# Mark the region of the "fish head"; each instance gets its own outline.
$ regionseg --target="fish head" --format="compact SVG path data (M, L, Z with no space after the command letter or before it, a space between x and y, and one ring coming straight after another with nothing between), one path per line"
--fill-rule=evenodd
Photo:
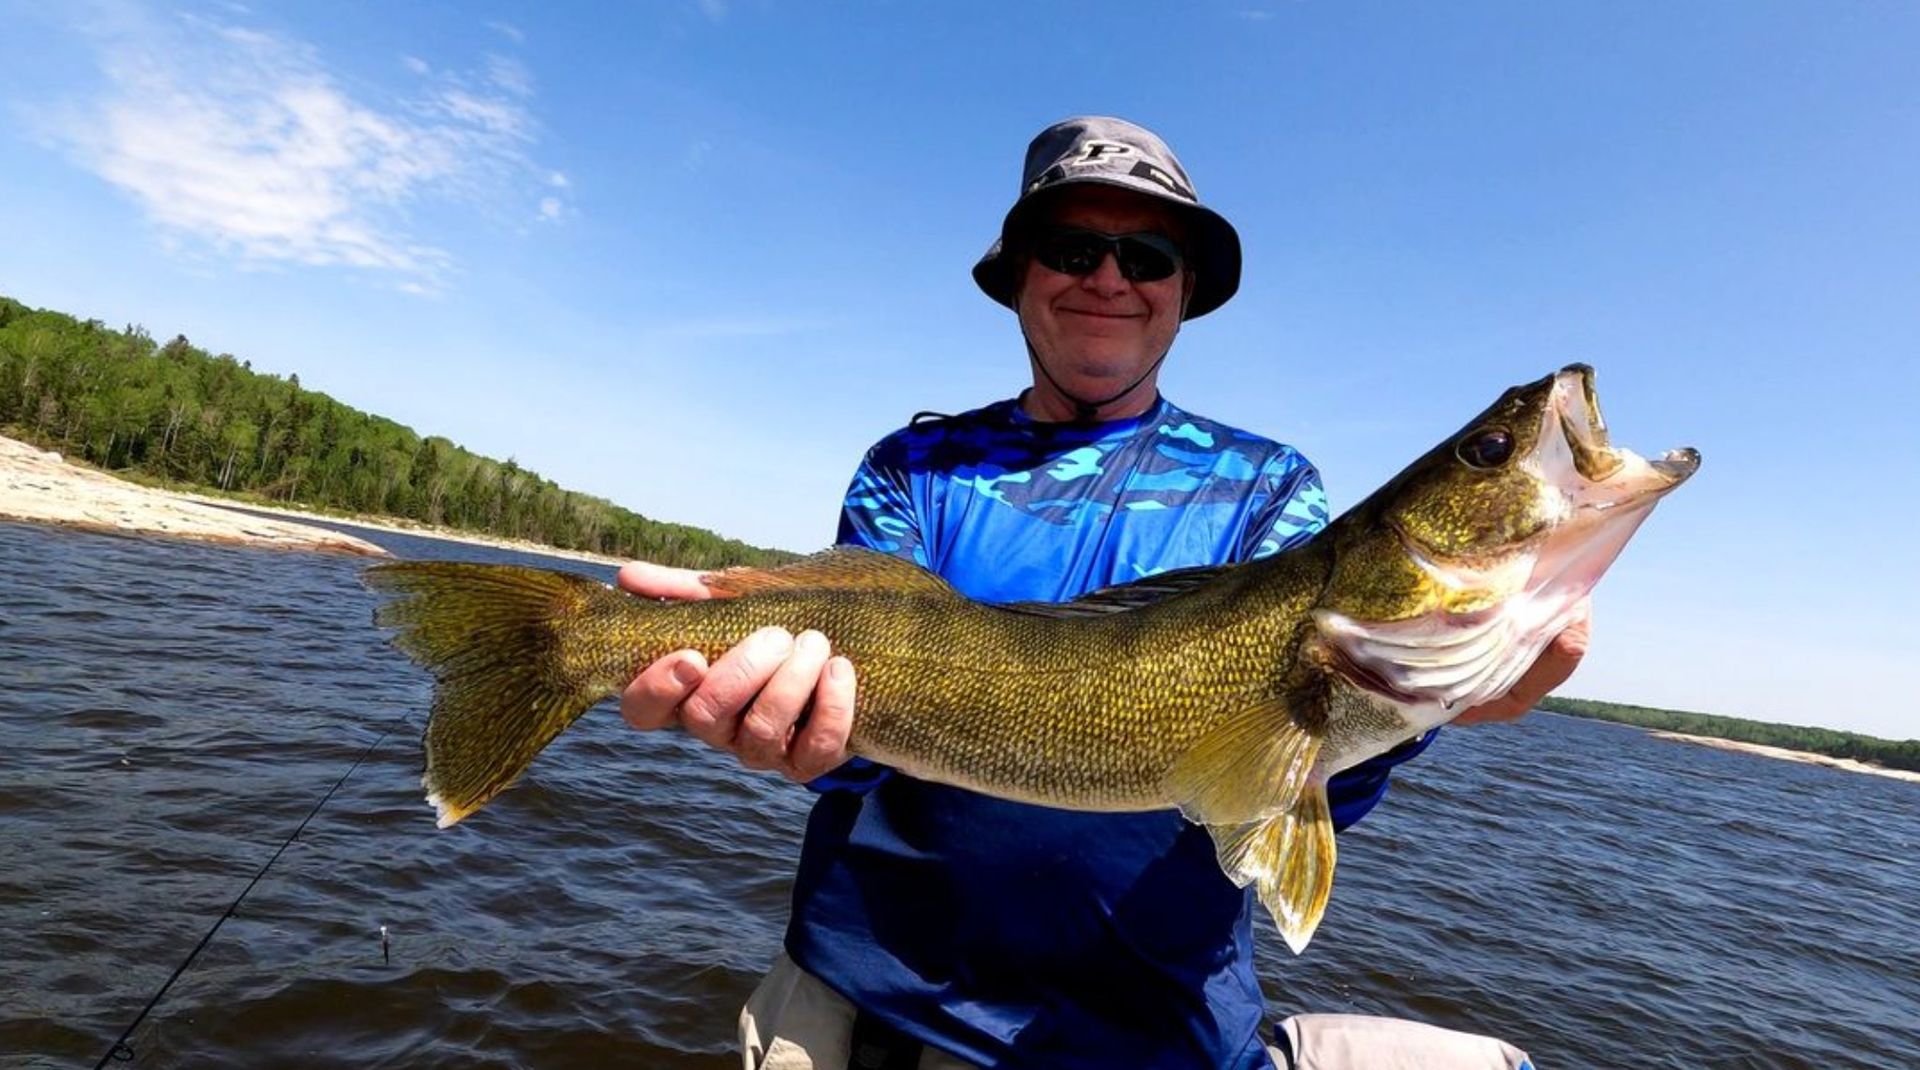
M1390 484L1380 518L1401 537L1410 551L1439 570L1489 574L1522 559L1580 559L1569 563L1589 580L1596 579L1659 500L1683 483L1699 466L1698 452L1679 448L1653 461L1611 444L1589 367L1578 363L1535 382L1512 389Z
M1315 618L1337 659L1362 685L1403 705L1424 705L1453 714L1504 694L1549 641L1577 617L1584 600L1658 502L1692 476L1701 461L1697 450L1676 449L1650 460L1611 443L1588 365L1574 364L1535 382L1515 387L1354 509L1347 529L1335 532L1335 573Z

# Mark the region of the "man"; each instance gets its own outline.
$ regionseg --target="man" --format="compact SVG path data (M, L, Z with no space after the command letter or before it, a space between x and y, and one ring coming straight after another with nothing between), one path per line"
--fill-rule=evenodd
M1172 813L1088 814L1022 805L916 780L845 756L857 677L822 635L765 629L709 665L690 650L650 665L624 694L623 713L641 729L678 724L752 768L777 770L820 791L806 834L783 957L741 1016L747 1067L1269 1067L1252 964L1253 897L1221 876L1207 832ZM1220 307L1238 288L1241 249L1233 227L1199 202L1187 175L1159 137L1120 119L1076 118L1043 130L1027 151L1021 193L973 276L985 294L1017 312L1032 382L1016 399L899 430L871 449L854 477L843 511L839 538L913 559L977 600L1061 599L1168 569L1262 557L1308 537L1328 519L1317 472L1294 449L1180 410L1159 395L1156 376L1182 323ZM1455 723L1517 717L1571 672L1585 648L1585 623L1558 639L1511 695ZM1333 777L1329 792L1338 828L1359 820L1384 794L1389 768L1424 749L1429 736ZM697 574L636 563L620 574L627 590L658 597L705 597Z

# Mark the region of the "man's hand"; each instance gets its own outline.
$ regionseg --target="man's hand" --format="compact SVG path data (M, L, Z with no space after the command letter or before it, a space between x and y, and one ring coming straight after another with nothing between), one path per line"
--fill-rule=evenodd
M1588 650L1591 625L1591 602L1582 606L1580 613L1567 628L1555 637L1505 696L1465 711L1453 720L1453 724L1464 725L1515 720L1535 708L1541 700L1570 677Z
M699 651L683 650L654 661L622 692L622 717L635 728L650 730L680 725L698 739L735 755L747 768L776 771L802 784L834 769L848 759L846 744L853 716L856 682L852 664L844 657L832 656L829 641L816 630L793 635L784 628L768 627L751 634L709 666ZM641 597L692 601L714 597L698 571L634 562L620 568L618 586Z

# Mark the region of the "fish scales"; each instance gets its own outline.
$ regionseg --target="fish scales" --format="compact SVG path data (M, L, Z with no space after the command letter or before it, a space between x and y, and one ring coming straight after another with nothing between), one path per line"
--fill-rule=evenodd
M1251 588L1305 605L1310 599L1292 574L1315 563L1311 556L1285 559L1260 572L1248 571L1236 585L1167 601L1135 613L1089 618L1058 618L974 603L947 589L904 598L886 592L807 588L659 607L612 595L575 637L575 669L615 691L653 659L687 647L714 659L760 626L812 628L834 638L833 648L860 667L851 751L911 772L934 773L968 787L1030 802L1091 809L1144 810L1175 805L1164 780L1177 760L1221 719L1264 699L1302 613L1266 607Z

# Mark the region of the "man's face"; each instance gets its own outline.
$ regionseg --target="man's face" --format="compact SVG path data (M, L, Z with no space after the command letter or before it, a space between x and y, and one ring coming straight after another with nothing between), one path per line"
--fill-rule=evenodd
M1024 331L1050 376L1063 388L1083 399L1104 399L1132 383L1169 349L1179 328L1188 281L1184 270L1164 280L1137 283L1124 278L1114 257L1108 254L1093 273L1079 277L1057 272L1028 257L1016 304ZM1041 221L1111 234L1154 232L1181 242L1186 237L1173 211L1156 200L1124 190L1096 185L1079 185L1062 190ZM1152 382L1142 384L1150 399Z

